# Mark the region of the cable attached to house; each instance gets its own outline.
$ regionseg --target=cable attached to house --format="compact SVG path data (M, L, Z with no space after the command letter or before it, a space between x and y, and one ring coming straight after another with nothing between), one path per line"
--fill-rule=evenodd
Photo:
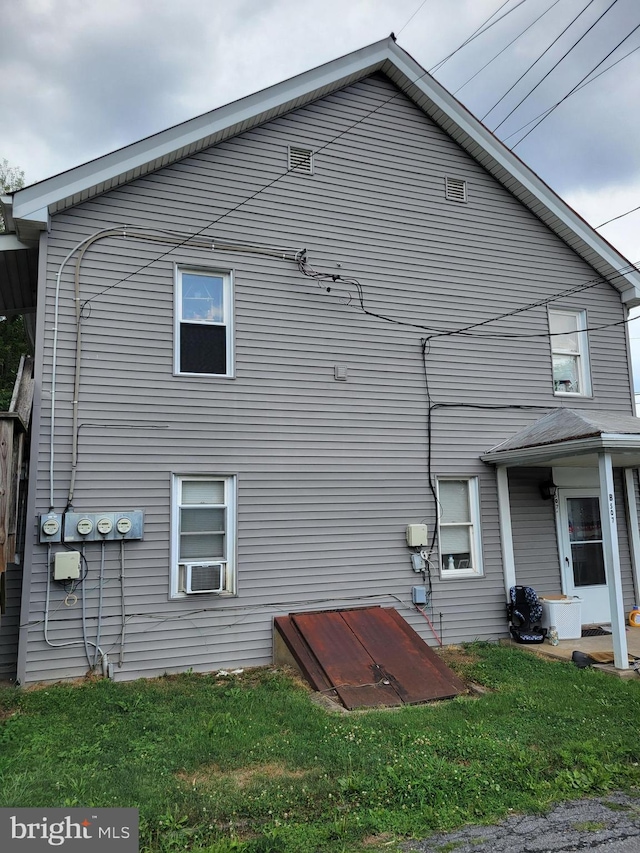
M85 595L86 587L83 587L82 593L83 605L83 640L74 640L57 643L52 642L49 638L49 615L51 592L51 569L52 543L47 543L47 559L46 574L47 578L45 590L45 602L43 624L43 635L45 643L52 648L62 648L74 646L84 645L87 659L89 666L92 666L91 655L89 651L89 646L95 646L93 642L88 641L85 630ZM108 664L108 658L106 652L96 646L96 650L101 657L103 662L103 670Z
M121 623L122 621L120 640L120 651L118 664L119 668L123 667L125 652L126 614L125 605L125 539L120 539L120 576L121 598Z
M105 549L106 543L104 539L100 542L101 549L100 566L98 588L98 610L94 661L93 665L95 670L98 663L100 641L101 636L103 605L104 576L105 570Z

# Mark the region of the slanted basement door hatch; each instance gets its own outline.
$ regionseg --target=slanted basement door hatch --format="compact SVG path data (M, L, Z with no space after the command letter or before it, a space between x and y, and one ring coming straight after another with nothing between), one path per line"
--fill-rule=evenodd
M295 663L312 687L330 697L337 697L347 709L420 703L439 699L452 698L466 690L464 683L435 653L399 614L394 608L376 607L292 614L274 619L274 646L276 663Z

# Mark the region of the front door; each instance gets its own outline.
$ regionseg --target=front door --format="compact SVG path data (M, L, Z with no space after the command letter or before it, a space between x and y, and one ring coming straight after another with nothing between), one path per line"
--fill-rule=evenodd
M594 489L561 489L557 492L559 497L560 555L562 567L564 593L570 597L577 596L582 599L581 618L582 624L610 623L610 608L604 560L599 500L599 491Z

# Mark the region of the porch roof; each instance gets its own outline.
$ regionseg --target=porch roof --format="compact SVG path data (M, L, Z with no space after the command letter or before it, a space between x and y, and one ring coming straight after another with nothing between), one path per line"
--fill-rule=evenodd
M550 412L491 449L480 458L486 462L509 467L522 466L598 466L598 452L606 451L611 454L613 467L640 467L640 418L621 413L560 408Z

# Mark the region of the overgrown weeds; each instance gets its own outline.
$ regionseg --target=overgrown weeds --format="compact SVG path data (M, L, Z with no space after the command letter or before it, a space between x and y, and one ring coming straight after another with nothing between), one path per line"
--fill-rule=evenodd
M640 681L620 681L566 664L547 662L517 650L479 643L450 658L462 676L490 688L483 696L387 711L335 716L310 702L306 689L286 672L263 669L225 678L190 674L121 684L105 681L79 686L57 685L34 691L0 690L0 709L10 714L0 721L0 806L135 806L141 810L141 850L162 853L175 850L257 853L370 850L399 838L455 828L467 822L495 821L511 811L542 811L555 801L640 785L637 721L640 716Z

